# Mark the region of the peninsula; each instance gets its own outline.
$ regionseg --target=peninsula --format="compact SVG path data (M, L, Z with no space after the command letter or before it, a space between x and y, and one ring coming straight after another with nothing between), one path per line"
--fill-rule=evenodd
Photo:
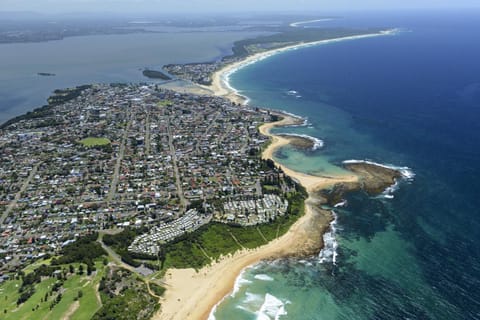
M167 271L165 281L168 289L162 303L161 313L154 319L207 319L215 305L232 290L236 279L243 269L260 261L292 256L303 257L318 253L323 245L322 234L327 231L333 218L330 211L320 209L322 204L333 205L335 200L340 201L344 193L362 189L370 194L380 193L402 177L401 171L368 163L350 163L345 166L345 174L333 177L320 177L297 172L275 161L274 155L277 150L291 143L303 148L313 147L312 140L297 136L274 135L270 132L271 128L302 124L305 120L278 112L274 114L280 120L266 123L259 127L260 134L269 137L270 142L260 155L264 159L273 160L276 166L306 189L308 196L305 202L304 215L291 227L287 233L263 246L250 250L239 251L232 255L222 257L222 259L198 271L191 269L172 269ZM392 34L396 30L390 30L377 33L349 36L344 38L297 44L254 54L226 65L212 74L212 82L208 87L215 95L224 97L239 105L249 102L228 84L230 74L245 66L284 51L334 41L348 40Z
M169 80L171 80L171 77L160 71L148 69L146 69L142 71L142 74L146 77L152 79Z
M0 127L1 170L0 219L0 276L10 294L4 309L6 319L15 318L18 314L47 316L51 310L67 310L60 316L87 313L96 320L129 309L127 296L136 301L140 319L206 319L215 305L232 290L236 277L246 267L262 260L294 256L303 257L318 253L323 245L321 235L328 230L332 217L330 211L322 209L321 205L333 205L348 192L361 189L372 194L381 192L402 176L400 171L365 162L347 163L343 174L335 176L314 176L294 171L275 160L275 152L289 143L306 150L314 148L316 142L306 137L271 133L272 128L302 124L304 120L287 114L247 106L245 98L228 85L228 76L239 68L283 51L327 42L390 34L380 33L348 35L342 38L269 46L249 53L210 68L203 89L216 95L201 95L196 87L191 93L167 90L156 84L129 85L125 84L91 85L56 90L46 105L9 121ZM61 298L67 287L97 295L94 308L88 307L81 293L69 300ZM39 281L43 276L55 289L53 302L35 293L46 290ZM124 278L119 289L115 283L119 278Z
M336 200L347 192L362 189L372 194L378 190L382 190L393 184L400 175L398 171L367 164L350 164L345 174L333 177L324 177L314 176L294 171L275 161L276 165L284 172L305 187L309 197L305 200L304 214L290 228L284 235L262 246L252 249L245 249L221 258L220 260L197 271L193 269L171 269L166 272L165 281L167 290L162 302L161 313L154 319L207 319L213 307L226 295L233 290L235 279L243 269L262 260L271 260L288 257L307 257L317 253L321 250L323 243L321 235L328 230L332 218L330 210L321 209L321 205L331 203L334 197L329 197L329 192L335 191ZM303 120L285 114L277 113L281 120L264 124L258 129L262 134L270 138L271 142L262 153L262 159L274 159L274 154L276 150L290 143L288 138L270 133L271 128L286 126L303 122ZM375 188L371 189L372 184Z

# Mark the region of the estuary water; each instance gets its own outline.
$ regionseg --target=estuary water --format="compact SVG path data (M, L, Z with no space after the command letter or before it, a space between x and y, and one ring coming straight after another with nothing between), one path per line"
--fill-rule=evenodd
M246 38L255 37L260 32L234 31L206 31L198 32L154 33L115 35L103 35L71 37L56 41L29 43L0 44L0 123L45 104L54 89L92 83L135 82L150 82L155 81L142 76L142 70L149 67L159 71L164 64L211 61L230 53L233 42ZM38 73L52 73L56 76L39 76Z
M361 15L355 14L348 18L308 25L312 27L328 25L377 26L402 29L397 35L333 43L283 53L244 68L231 76L231 84L251 99L251 104L287 111L307 118L309 123L302 127L279 129L283 132L309 135L324 141L324 147L304 154L287 146L275 154L278 161L298 171L325 174L334 173L345 159L367 159L378 163L410 167L415 176L400 182L390 194L370 197L360 191L346 196L346 205L333 208L336 217L334 226L326 238L330 248L319 256L303 260L283 260L269 263L265 262L246 269L237 280L234 292L223 300L210 317L218 319L480 319L480 59L480 12L440 12L428 12Z

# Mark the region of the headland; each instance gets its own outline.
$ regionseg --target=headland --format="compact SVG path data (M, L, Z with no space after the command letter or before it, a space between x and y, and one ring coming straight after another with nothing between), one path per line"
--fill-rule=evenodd
M271 260L288 257L303 257L318 254L323 246L323 235L328 229L333 218L330 211L321 209L320 204L329 204L335 199L341 199L346 192L362 189L370 193L380 192L393 184L402 175L399 171L372 164L349 164L345 166L347 174L332 176L315 176L295 171L276 161L274 155L278 149L290 144L305 149L314 147L314 142L307 137L272 134L270 129L303 124L304 119L280 112L273 112L280 120L263 124L258 128L261 134L270 138L270 142L266 146L262 153L261 158L272 160L282 171L304 187L309 194L305 202L305 213L284 235L256 249L239 251L232 255L225 256L217 262L203 268L197 272L193 269L168 269L164 280L167 290L161 302L161 312L153 319L208 319L216 305L234 289L235 280L244 269L263 260ZM391 34L394 30L298 44L251 55L244 59L227 65L212 75L212 85L206 87L216 95L228 99L237 104L248 104L248 98L242 95L229 84L229 78L231 74L244 67L285 51L332 42L365 38Z
M244 250L223 258L219 261L196 272L194 269L173 269L167 271L165 281L167 289L165 297L162 301L161 313L156 319L207 319L213 307L225 296L233 290L235 280L243 269L260 261L292 256L306 256L318 253L323 244L321 234L326 231L331 220L330 212L319 209L319 204L324 201L314 193L319 190L331 187L339 183L355 183L359 179L354 175L349 175L329 178L309 175L292 170L276 162L277 166L281 167L284 172L305 187L310 196L305 202L305 214L291 227L287 233L263 246L252 250ZM274 127L290 125L299 123L300 119L287 115L282 115L282 119L276 122L263 124L259 129L261 133L270 137L272 141L263 152L262 159L273 159L273 154L276 149L289 143L288 139L270 134L270 129Z
M262 134L269 137L271 141L262 153L262 159L270 159L289 176L305 187L309 195L305 203L305 213L289 230L286 234L256 249L239 251L232 255L224 257L219 261L196 272L194 269L174 269L168 270L164 279L167 289L165 296L162 300L161 313L154 319L207 319L213 308L227 295L234 289L235 280L244 269L263 260L271 260L288 257L304 257L317 254L323 246L322 234L328 230L332 217L330 211L321 209L320 205L331 201L323 191L328 190L341 190L345 192L334 194L340 196L349 191L357 190L374 183L375 188L387 188L399 175L398 171L367 164L351 164L346 168L352 171L348 174L330 177L315 176L295 171L275 161L274 154L278 149L289 144L289 138L271 133L271 128L301 124L304 120L286 114L276 113L281 119L277 121L263 124L259 129ZM349 186L342 190L341 186ZM377 180L380 175L382 179Z
M107 172L101 171L105 192L97 188L87 194L78 193L87 201L97 200L99 206L106 206L121 201L124 196L136 191L124 185L122 173L122 162L144 154L148 155L147 160L158 164L163 162L154 160L157 154L171 160L170 172L162 176L178 196L168 203L177 206L179 212L188 210L184 191L193 191L188 194L193 200L196 186L193 176L189 176L190 186L183 186L181 180L193 173L176 157L194 151L198 153L202 145L185 145L175 140L180 134L188 141L199 141L200 132L176 131L181 126L169 125L179 123L181 118L185 118L172 109L176 103L183 115L196 114L188 106L205 104L218 111L219 107L238 112L242 107L226 104L224 99L202 96L198 87L196 93L184 96L170 92L161 92L153 85L131 86L120 84L108 86L83 86L71 89L56 90L55 95L48 100L48 105L6 123L4 127L13 132L9 138L18 136L26 150L30 150L28 137L34 137L49 147L56 144L62 145L61 153L71 149L80 150L77 156L86 156L93 152L103 155L100 161L107 161L112 152L117 155L108 164L112 168ZM332 219L330 212L320 209L320 205L330 201L328 190L340 191L333 193L341 197L345 192L362 188L374 180L376 184L371 190L380 190L392 184L398 173L383 170L387 178L378 183L378 175L374 165L350 165L357 171L334 176L314 176L292 170L275 161L274 153L281 147L292 144L301 148L314 148L316 141L307 137L271 134L271 128L302 124L303 119L286 114L264 111L263 116L271 112L280 120L263 124L259 128L260 137L246 141L231 141L232 146L242 146L241 150L255 150L249 142L254 141L259 144L269 138L270 142L262 152L261 158L272 161L277 168L304 187L308 194L304 208L304 214L296 220L286 233L269 242L254 249L245 249L221 257L197 272L193 269L168 269L163 280L168 290L162 301L161 312L155 316L159 319L205 319L217 303L232 290L237 276L245 268L262 260L275 259L293 256L308 256L318 253L323 245L322 234L327 230ZM284 51L329 42L377 36L384 33L374 33L298 44L251 55L245 59L228 65L214 75L212 86L206 89L237 104L244 104L248 101L228 84L228 76L240 68ZM57 168L49 165L47 153L39 152L38 159L28 162L28 171L22 185L23 190L42 178L36 170L52 172ZM20 211L22 188L1 217L2 223L7 218L9 223L15 223ZM199 110L201 117L190 116L192 124L210 119L213 123L217 118L214 111ZM73 137L85 137L69 119L76 119L91 130L87 139L78 140ZM253 134L255 125L270 118L265 116L262 120L251 119L244 132ZM125 126L108 126L118 130L98 130L95 124L100 123L104 126L115 123L119 118ZM131 252L149 253L152 246L144 246L140 240ZM145 205L139 205L135 208L126 208L128 212L141 212L146 221ZM244 110L231 119L245 120L253 110ZM71 171L76 177L67 181L78 184L80 174L74 170L60 173L66 177ZM129 132L145 130L143 136L133 136L128 140ZM126 216L125 221L115 223L116 227L127 227L130 222ZM202 124L206 133L221 129ZM219 146L225 146L222 134L216 134ZM90 107L87 101L101 102L101 106ZM166 123L161 128L163 135L159 134L159 128L151 123ZM170 233L176 230L175 220L167 229ZM78 105L71 101L80 97L84 104ZM30 188L35 192L53 192L37 188ZM72 188L68 191L75 196L77 190ZM199 224L208 223L209 219L203 219ZM152 136L157 137L156 142L152 143ZM163 229L151 237L159 236ZM184 153L176 152L184 147ZM28 224L28 218L20 222ZM113 133L111 138L102 137ZM158 197L167 196L158 192ZM169 148L157 147L163 144ZM213 259L204 252L207 259ZM114 225L114 221L109 221L110 226ZM6 148L14 148L9 143ZM144 176L139 171L136 176ZM195 207L184 214L194 211ZM69 134L55 135L61 132ZM231 131L235 126L229 125Z

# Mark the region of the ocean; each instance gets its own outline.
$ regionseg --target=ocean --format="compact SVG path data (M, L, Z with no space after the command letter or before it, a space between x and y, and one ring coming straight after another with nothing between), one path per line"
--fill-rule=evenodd
M480 11L435 11L433 12L353 13L346 18L308 24L303 27L348 26L400 28L400 32L394 35L332 43L282 53L246 67L231 75L230 84L249 98L251 104L291 112L309 120L304 127L282 128L277 131L313 136L324 141L324 147L305 153L286 146L274 155L278 161L298 171L315 174L339 173L342 161L356 159L409 168L416 175L411 179L401 181L390 196L382 195L371 197L361 192L346 195L346 206L331 209L337 218L326 238L329 252L302 260L289 259L261 263L244 270L237 280L234 291L219 304L210 318L218 319L480 319L480 41Z

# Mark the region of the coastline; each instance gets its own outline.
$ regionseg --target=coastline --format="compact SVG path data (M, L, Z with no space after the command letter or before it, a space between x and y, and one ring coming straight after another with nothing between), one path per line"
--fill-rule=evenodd
M230 75L243 68L260 61L283 52L314 46L342 41L368 38L395 34L398 29L389 29L380 32L349 36L310 42L304 42L276 49L266 51L247 56L245 59L226 65L221 69L213 73L212 78L212 84L209 86L201 86L213 92L215 95L226 98L238 104L248 104L249 100L246 96L242 95L234 88L230 85L229 80Z
M339 184L359 185L360 177L354 173L332 177L323 177L310 175L295 171L275 161L274 154L277 149L289 144L291 140L286 136L271 134L270 129L278 127L302 124L305 120L286 113L274 111L270 113L280 116L281 120L275 122L265 123L259 127L259 132L270 138L271 142L262 153L262 159L270 159L288 175L302 185L307 191L309 196L305 201L305 212L284 235L256 249L239 251L203 268L197 272L193 269L168 269L164 278L164 283L167 289L165 295L161 300L161 310L153 319L167 319L171 320L190 319L215 319L211 316L217 305L221 303L226 296L233 291L236 279L244 269L261 261L291 256L311 255L320 251L323 246L323 235L328 229L333 218L330 212L318 209L318 204L325 200L318 195L319 191L327 189ZM237 62L228 65L213 74L211 86L201 86L218 96L226 98L237 104L248 104L248 98L242 95L229 84L229 76L240 69L257 62L282 52L328 43L393 34L397 30L393 29L374 33L298 44L255 54Z
M330 187L339 183L353 183L359 180L356 175L333 177L321 177L304 174L290 169L275 162L285 173L305 187L309 195L305 202L305 213L292 226L287 233L263 246L253 249L239 251L232 255L224 257L219 261L196 272L194 269L171 269L167 270L164 280L167 290L161 301L161 312L153 319L208 319L213 308L227 295L233 290L236 279L242 270L263 260L268 260L290 256L303 256L319 252L323 244L322 234L326 231L332 218L329 212L319 210L316 206L321 200L314 194L319 190ZM276 149L289 143L288 139L271 134L270 130L274 127L285 126L298 123L299 119L285 114L280 114L283 118L276 122L263 124L259 129L261 133L269 136L272 142L263 152L262 159L273 159L273 154Z
M322 19L318 19L302 21L294 22L289 24L290 27L298 27L304 24L308 24L316 22L325 22L334 20L334 18L320 18Z

